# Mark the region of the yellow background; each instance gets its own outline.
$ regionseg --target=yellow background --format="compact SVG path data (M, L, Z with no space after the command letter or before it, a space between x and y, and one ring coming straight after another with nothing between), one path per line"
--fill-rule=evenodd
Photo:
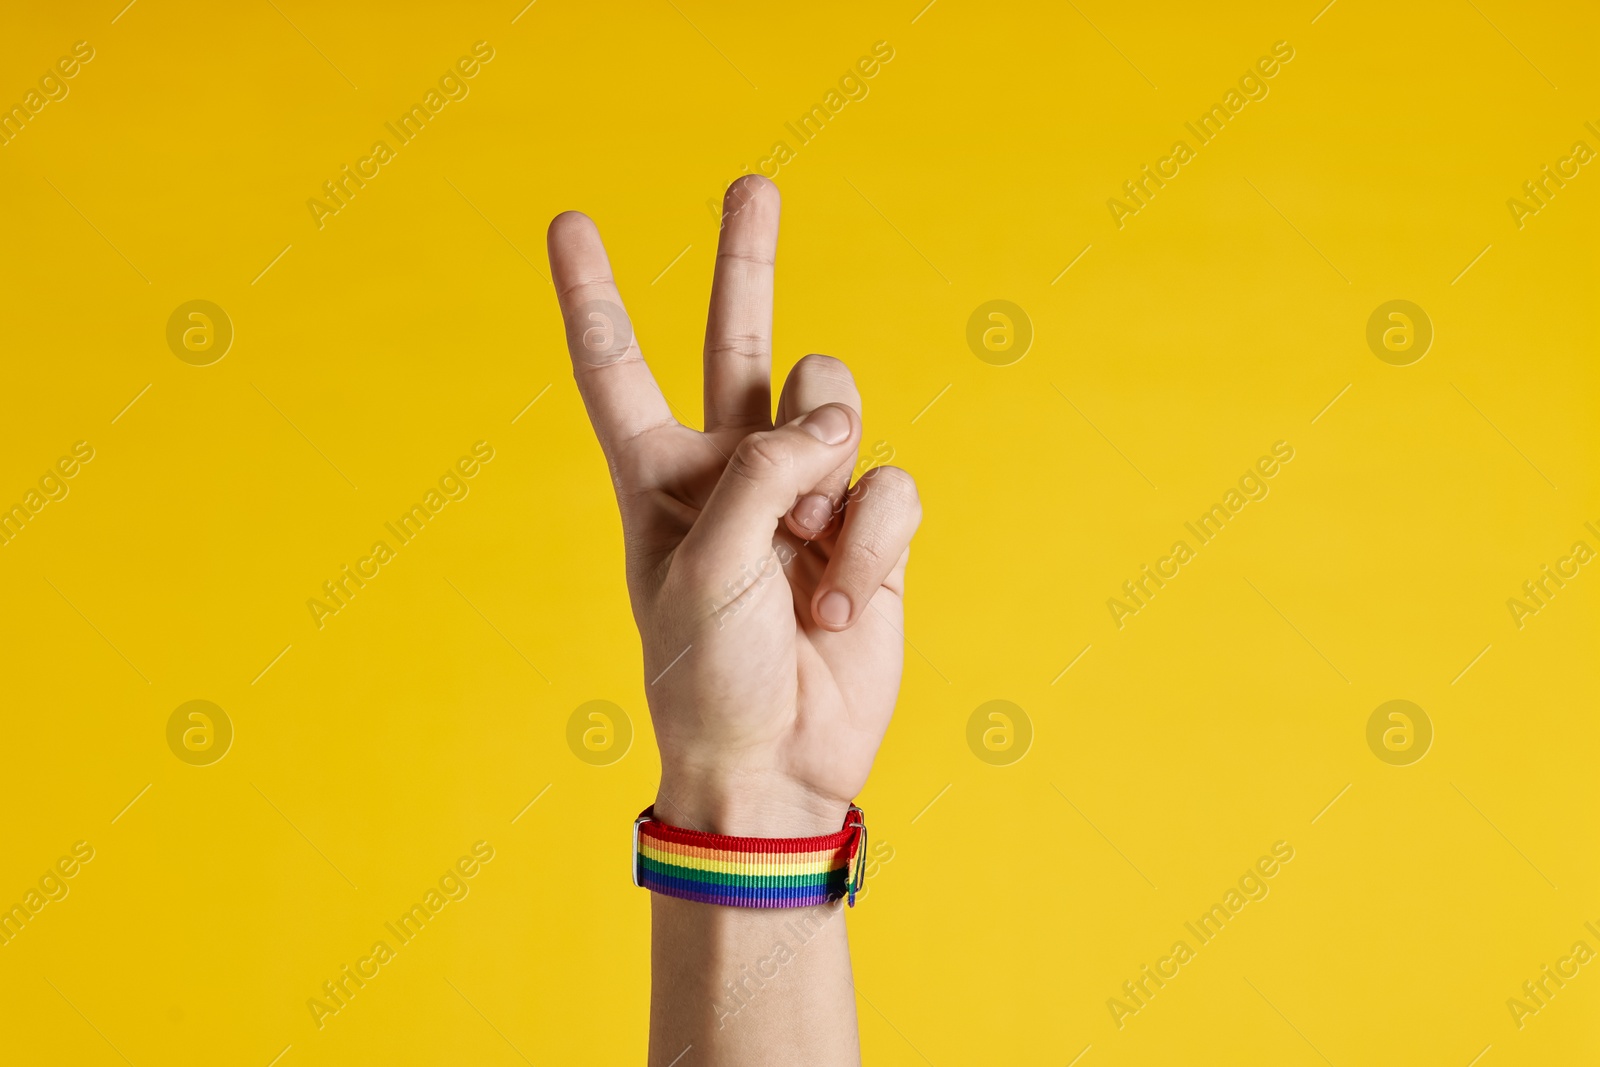
M871 1063L1546 1065L1591 1062L1600 1048L1600 964L1591 963L1519 1030L1505 1003L1600 923L1594 657L1600 577L1592 563L1519 631L1505 602L1598 525L1595 306L1599 177L1592 162L1519 230L1505 203L1599 124L1592 6L1475 3L1194 4L730 3L336 5L111 3L16 7L0 37L0 101L15 102L79 39L96 55L0 154L7 234L0 499L17 502L76 440L96 455L0 554L4 704L0 904L17 900L79 839L97 854L0 954L0 1060L96 1064L377 1064L639 1062L646 1036L648 906L627 878L629 820L651 798L656 769L609 485L572 382L542 244L548 218L575 206L597 218L656 376L684 420L699 419L700 343L717 227L705 201L788 141L776 324L779 374L809 350L848 360L865 394L867 435L918 476L927 512L912 565L903 698L862 804L893 853L850 918L865 1052ZM1105 604L1279 439L1296 449L1270 488L1120 631ZM305 605L479 439L496 450L469 490L319 631ZM319 1031L306 1005L479 839L496 849L469 889ZM1296 849L1270 888L1119 1030L1106 1005L1280 839ZM481 39L496 51L469 87L321 230L305 205ZM1105 205L1281 39L1296 53L1222 134L1120 230ZM564 738L572 709L597 698L625 708L637 733L630 752L605 768L579 762ZM1437 330L1425 359L1394 368L1366 347L1367 316L1391 298L1417 302ZM1037 334L1020 363L991 367L966 347L967 316L991 298L1023 306ZM164 340L172 309L197 297L225 308L237 338L214 366L181 363ZM1389 767L1366 747L1367 717L1391 698L1421 705L1437 734L1420 763ZM225 708L237 735L220 763L186 766L166 746L168 715L192 698ZM1024 708L1035 738L1019 763L987 766L966 745L968 716L992 698ZM895 55L810 145L785 130L881 39Z

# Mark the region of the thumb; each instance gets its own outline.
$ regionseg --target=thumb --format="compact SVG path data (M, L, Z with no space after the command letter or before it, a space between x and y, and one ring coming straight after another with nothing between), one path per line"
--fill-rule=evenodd
M826 404L777 429L750 434L741 440L706 505L680 547L678 556L694 573L714 582L718 576L740 571L741 566L756 567L772 553L773 538L779 524L801 495L810 492L852 454L860 438L860 416L843 404Z

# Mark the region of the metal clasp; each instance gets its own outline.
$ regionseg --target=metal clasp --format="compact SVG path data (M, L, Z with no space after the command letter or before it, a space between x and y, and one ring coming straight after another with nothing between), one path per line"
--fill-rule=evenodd
M640 858L639 842L641 825L646 822L653 821L652 809L648 809L637 817L633 825L633 843L632 876L633 884L637 887L642 887L639 862Z
M851 878L847 880L847 905L853 908L856 895L864 882L868 841L868 834L864 819L864 811L852 803L849 808L845 828L860 830L860 841Z

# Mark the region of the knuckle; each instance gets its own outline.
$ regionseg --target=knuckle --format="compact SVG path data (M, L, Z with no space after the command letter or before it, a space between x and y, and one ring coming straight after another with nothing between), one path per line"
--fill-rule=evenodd
M804 356L793 366L786 378L781 399L781 406L791 419L830 402L840 404L853 410L859 416L863 409L861 396L849 367L841 360L824 354L812 353Z
M860 570L870 574L885 570L893 561L888 554L888 547L881 532L876 532L871 536L865 537L851 544L850 551L855 557Z
M795 365L792 374L797 381L812 385L828 385L842 387L838 390L854 396L856 388L853 376L847 364L835 357L823 354L813 353L804 356Z
M754 333L737 333L706 344L705 352L708 356L731 355L749 359L767 357L769 340L766 336Z
M610 461L615 475L620 474L629 479L628 484L638 485L647 483L647 475L655 460L645 442L652 440L661 431L678 425L675 419L669 416L661 421L633 429L623 435L616 438L610 449Z
M741 263L747 266L763 269L775 268L775 255L739 249L724 249L717 252L716 257L717 261L727 261Z
M792 465L792 456L789 450L774 433L755 433L747 436L738 444L728 465L741 474L754 480L764 479Z
M898 506L912 513L920 520L922 512L921 499L914 477L902 468L895 466L883 465L871 469L862 476L861 481L865 485L864 493L882 494L886 503Z
M811 353L802 357L796 364L796 370L808 373L823 374L848 377L850 373L846 364L836 357L818 353Z

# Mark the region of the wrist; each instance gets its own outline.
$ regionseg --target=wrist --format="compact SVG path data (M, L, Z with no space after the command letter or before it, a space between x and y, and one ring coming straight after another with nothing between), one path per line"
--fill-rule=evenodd
M809 837L836 832L844 822L851 800L827 797L799 782L766 773L721 773L713 775L664 770L654 808L655 817L668 825L707 833L762 838Z

